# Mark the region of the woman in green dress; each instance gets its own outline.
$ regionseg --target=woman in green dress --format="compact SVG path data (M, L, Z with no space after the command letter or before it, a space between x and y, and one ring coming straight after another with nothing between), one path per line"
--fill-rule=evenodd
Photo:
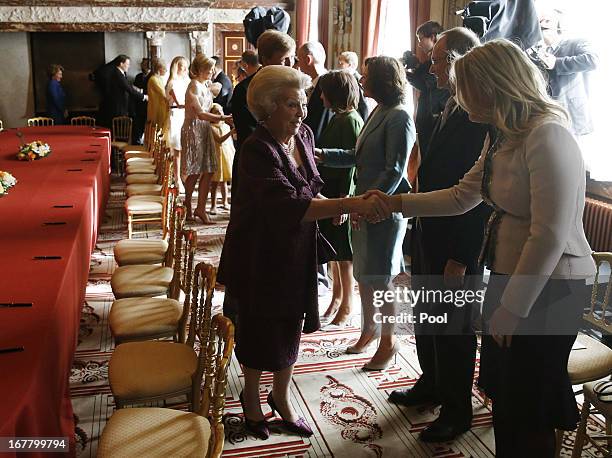
M335 148L347 150L353 150L364 122L357 111L360 93L360 89L354 76L345 71L333 71L321 76L319 84L322 90L321 97L326 108L331 109L335 114L320 137L317 148ZM352 256L349 223L346 218L325 219L319 222L321 232L332 245L337 253L333 261L329 263L333 281L333 294L329 307L323 316L323 320L331 320L330 324L342 326L346 323L351 312L352 303L353 281ZM328 198L340 198L351 194L352 189L354 168L334 168L318 165L319 172L325 183L321 194Z

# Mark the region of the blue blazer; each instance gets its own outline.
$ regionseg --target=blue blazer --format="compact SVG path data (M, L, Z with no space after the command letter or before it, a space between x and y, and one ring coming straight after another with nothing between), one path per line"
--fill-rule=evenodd
M47 86L47 96L46 103L48 116L54 119L54 124L64 124L65 120L64 116L65 102L65 93L59 81L54 79L50 79Z
M387 107L379 105L372 113L368 119L357 140L356 146L353 150L323 149L323 164L332 167L356 167L355 175L356 193L358 195L372 189L378 189L390 195L409 191L410 187L407 177L407 161L416 138L414 123L406 107L402 105Z

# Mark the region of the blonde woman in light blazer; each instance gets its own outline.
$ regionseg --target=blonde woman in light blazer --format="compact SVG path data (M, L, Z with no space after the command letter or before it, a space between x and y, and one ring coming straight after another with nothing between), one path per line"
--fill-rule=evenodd
M583 229L582 220L585 196L585 168L580 150L570 131L566 112L547 95L545 82L538 69L517 46L506 40L496 40L475 48L455 62L454 72L458 103L468 112L472 121L495 125L499 133L486 144L481 157L458 185L448 189L420 194L404 194L386 198L390 208L407 216L438 216L463 214L484 200L495 210L488 226L483 257L492 273L483 306L484 332L482 343L479 385L493 401L493 417L497 457L553 457L555 452L555 429L570 430L575 428L579 417L567 370L569 354L575 340L588 291L584 280L594 275L595 267Z

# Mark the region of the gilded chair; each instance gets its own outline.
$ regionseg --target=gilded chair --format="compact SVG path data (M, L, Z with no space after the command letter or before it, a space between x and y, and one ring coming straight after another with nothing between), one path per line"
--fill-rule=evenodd
M581 418L576 435L574 446L572 453L572 458L580 458L585 444L589 442L593 445L602 456L607 457L612 456L612 406L610 392L610 386L604 386L602 382L590 382L583 385L584 399L581 414ZM593 413L597 413L605 418L605 434L594 436L587 435L587 427L589 416ZM599 398L604 392L604 401ZM606 441L605 446L599 442Z
M160 146L155 151L152 161L149 163L140 163L142 164L128 162L129 173L127 173L125 182L128 186L134 184L151 184L158 183L161 175L163 171L163 167L167 160L172 160L172 153L168 148ZM145 159L143 158L131 158L134 159Z
M0 121L0 132L4 130L3 127L3 123L1 119Z
M109 364L109 383L118 409L127 406L186 396L191 411L198 411L200 401L199 394L205 369L202 360L198 360L195 343L198 342L202 349L206 348L209 338L212 304L216 271L213 266L201 262L195 269L192 284L190 313L187 340L183 343L155 340L129 342L118 345L112 354ZM183 231L185 244L189 244L189 237L195 242L195 231Z
M132 132L132 119L127 116L120 116L112 119L112 130L111 147L114 161L117 172L121 172L121 168L123 167L123 154L121 153L122 149L129 144Z
M175 231L181 231L183 228L185 215L184 208L177 205L177 199L172 198L167 206L167 216L165 219L162 230L162 237L158 239L140 238L142 239L125 239L118 242L113 248L115 261L119 267L128 265L149 264L159 264L163 263L169 246L169 239Z
M209 338L203 343L198 359L198 367L204 367L204 388L201 393L199 410L195 413L154 407L122 409L115 411L107 423L101 436L98 447L98 458L117 457L142 457L159 458L171 456L184 456L208 458L216 458L221 457L224 441L224 430L222 419L225 403L225 390L227 382L227 372L234 344L234 326L228 318L221 315L217 315L212 319Z
M96 127L96 122L95 118L88 116L77 116L79 117L75 117L71 118L71 125L74 126L83 126Z
M159 164L163 169L162 173L152 175L157 181L150 183L139 183L142 185L149 185L152 195L145 194L146 186L140 186L144 189L139 195L134 189L136 182L129 185L131 193L136 194L128 198L125 203L125 207L127 215L128 233L128 239L132 238L135 224L145 224L160 223L163 229L168 207L168 193L173 189L173 198L177 198L178 193L172 182L172 162L169 156L170 152L166 152L163 160L160 160ZM161 176L162 182L160 189L161 192L155 195L154 191L158 188L156 185ZM149 174L134 174L127 177L135 177Z
M569 353L568 372L572 385L579 385L609 377L612 373L612 349L596 339L583 333L579 333L576 340L578 346ZM612 331L612 322L606 316L606 312L610 313L609 308L612 285L612 274L607 280L607 285L601 300L599 292L601 284L601 267L605 262L612 267L612 253L592 253L597 269L591 293L590 307L589 312L583 315L583 319L586 324L605 335L609 335ZM557 431L557 456L559 456L564 433L563 431Z
M143 152L145 153L150 151L151 147L152 147L153 139L157 132L161 132L161 130L156 123L147 122L145 125L144 137L144 141L143 145L128 144L122 148L125 154Z
M50 126L54 126L54 121L52 118L46 117L32 117L34 118L29 118L27 121L27 126L30 127Z
M109 325L116 344L118 345L124 342L167 338L171 338L175 341L185 342L185 330L190 308L193 271L193 258L196 246L186 247L182 240L177 244L176 235L182 233L182 228L174 231L170 239L170 251L177 247L174 254L174 272L167 298L138 297L119 299L113 302L109 315ZM182 221L184 214L184 207L176 207L177 221ZM185 294L183 307L179 302L181 292Z

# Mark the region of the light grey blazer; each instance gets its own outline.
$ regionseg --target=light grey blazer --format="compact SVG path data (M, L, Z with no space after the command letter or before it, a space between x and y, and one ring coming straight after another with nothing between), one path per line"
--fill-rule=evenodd
M500 304L520 317L526 317L549 278L581 279L591 277L596 271L590 248L584 232L582 218L585 202L585 166L579 146L567 126L549 117L537 124L518 146L511 148L502 144L493 159L490 195L493 202L505 212L501 219L496 239L493 271L511 275ZM432 192L402 195L403 216L438 216L463 214L482 202L481 189L485 153L455 187Z
M350 150L328 149L323 150L324 165L335 167L356 167L355 178L356 194L361 194L371 189L377 189L389 194L408 192L410 188L407 179L407 160L416 138L413 120L405 107L400 105L393 107L379 106L368 119L358 138L355 149ZM406 230L406 221L399 212L379 224L362 223L360 229L350 232L353 250L353 271L355 279L362 284L366 283L378 288L389 284L392 278L404 270L402 244Z
M407 176L407 161L416 137L414 123L405 106L385 107L379 105L368 119L357 141L355 148L351 150L331 149L323 149L324 165L332 167L356 167L355 176L356 189L355 193L360 194L372 189L378 189L388 194L393 194L397 192L409 192L409 186Z

